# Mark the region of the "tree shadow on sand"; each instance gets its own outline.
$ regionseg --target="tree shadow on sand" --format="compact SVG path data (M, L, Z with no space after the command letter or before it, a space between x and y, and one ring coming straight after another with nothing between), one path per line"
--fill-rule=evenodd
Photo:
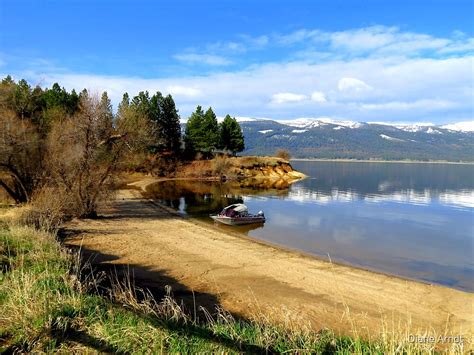
M138 301L142 301L151 295L156 302L160 302L165 296L169 295L169 287L172 291L172 298L185 312L194 321L190 322L176 321L159 317L144 316L137 311L127 308L143 318L153 326L189 337L194 337L220 344L237 352L254 353L266 353L271 350L241 340L239 341L226 336L216 334L210 329L204 326L209 314L215 317L218 309L223 309L217 297L212 294L193 291L176 279L167 275L166 270L156 270L142 265L113 263L118 261L119 257L99 252L82 247L67 244L67 239L81 233L80 231L63 229L58 235L61 241L70 249L80 254L81 262L81 277L83 282L88 283L94 277L94 286L90 292L107 297L111 295L111 290L118 285L122 285L127 290L140 290L144 292L134 292L134 296ZM67 335L69 339L102 352L118 352L116 348L81 331L73 331ZM228 313L237 321L250 322L241 315Z

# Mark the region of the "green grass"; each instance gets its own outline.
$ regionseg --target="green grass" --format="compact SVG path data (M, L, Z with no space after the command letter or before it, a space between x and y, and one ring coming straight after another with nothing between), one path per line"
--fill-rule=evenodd
M305 349L320 352L333 352L339 349L354 349L354 344L344 338L335 338L329 332L298 334L283 331L277 327L249 321L236 321L223 310L215 319L209 315L204 323L195 322L168 296L158 303L149 298L139 302L133 297L134 291L123 287L116 290L115 297L109 298L94 294L91 289L79 281L76 258L65 251L55 239L53 235L26 227L3 225L0 230L0 249L2 273L0 281L0 338L3 344L1 350L8 352L63 351L150 352L257 352L272 351L281 352Z
M56 241L54 235L27 227L2 224L0 228L0 259L2 271L0 278L0 353L27 352L67 352L162 353L216 353L263 353L267 352L290 353L381 353L394 352L397 348L400 353L417 353L422 350L400 343L373 341L336 336L329 331L312 332L308 330L286 329L272 324L263 317L259 320L237 320L223 310L212 316L206 312L205 321L196 321L179 306L169 294L159 301L147 296L141 302L136 299L136 290L126 285L116 284L109 297L94 293L95 283L93 278L88 282L80 281L78 257L69 253Z

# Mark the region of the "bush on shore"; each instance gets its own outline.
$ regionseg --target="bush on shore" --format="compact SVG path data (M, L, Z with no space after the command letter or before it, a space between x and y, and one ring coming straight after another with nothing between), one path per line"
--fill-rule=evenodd
M287 161L289 161L291 157L290 153L285 149L278 149L276 152L276 157L283 159Z

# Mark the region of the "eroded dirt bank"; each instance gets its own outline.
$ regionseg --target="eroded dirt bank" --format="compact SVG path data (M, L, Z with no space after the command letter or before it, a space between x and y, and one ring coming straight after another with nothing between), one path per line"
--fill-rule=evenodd
M143 197L140 190L156 180L151 178L133 183L135 189L120 190L116 200L109 209L104 211L104 218L96 220L71 221L67 226L68 234L66 245L81 246L93 263L105 265L128 265L139 286L160 289L166 284L173 285L178 296L197 299L197 303L208 307L217 302L233 313L250 316L256 313L263 313L278 321L287 322L292 321L299 325L308 324L315 328L327 327L342 332L350 332L356 329L360 335L369 331L373 335L384 329L396 329L410 334L417 333L417 329L430 329L438 334L459 335L472 335L474 295L449 288L410 281L395 277L334 264L252 241L235 235L230 235L201 222L183 218Z

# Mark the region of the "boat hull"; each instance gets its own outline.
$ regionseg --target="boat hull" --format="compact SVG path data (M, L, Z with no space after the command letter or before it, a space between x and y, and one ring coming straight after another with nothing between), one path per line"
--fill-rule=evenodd
M216 222L217 222L228 225L241 225L256 224L260 224L265 222L265 217L261 216L253 216L235 217L231 217L215 215L211 215L210 217Z

